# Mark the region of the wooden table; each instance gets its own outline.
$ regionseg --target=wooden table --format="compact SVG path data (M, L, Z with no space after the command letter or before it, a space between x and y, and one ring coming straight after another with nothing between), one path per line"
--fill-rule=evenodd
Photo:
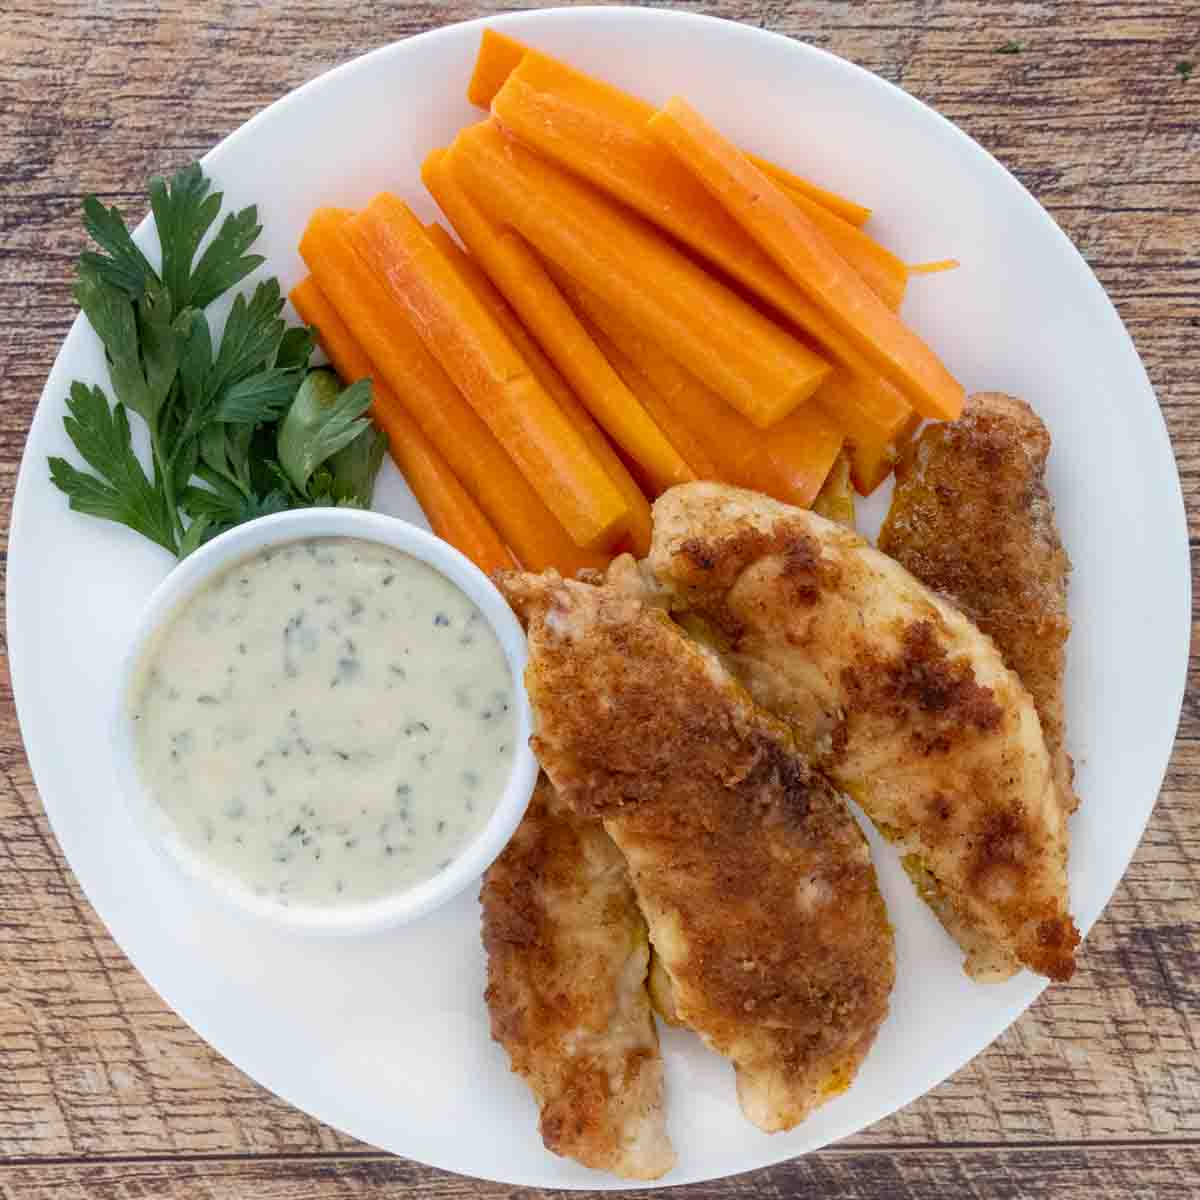
M888 0L877 4L730 0L678 6L744 20L811 42L864 65L938 108L1009 165L1073 238L1117 304L1157 388L1190 500L1200 489L1200 74L1186 82L1176 64L1200 58L1200 15L1194 1ZM308 1200L390 1194L408 1186L429 1197L502 1197L510 1192L383 1155L310 1120L254 1085L200 1041L143 982L91 911L56 846L29 775L5 674L0 742L0 1198L189 1197ZM1200 702L1191 690L1163 794L1130 872L1087 942L1077 978L1052 990L975 1062L911 1107L838 1146L771 1170L691 1190L695 1196L723 1193L868 1198L940 1197L1185 1198L1200 1190ZM278 95L367 49L440 24L525 4L361 2L350 8L325 0L255 6L228 2L19 0L0 30L0 467L6 511L35 400L75 310L70 294L73 259L82 246L80 196L91 190L140 214L145 178L202 152Z

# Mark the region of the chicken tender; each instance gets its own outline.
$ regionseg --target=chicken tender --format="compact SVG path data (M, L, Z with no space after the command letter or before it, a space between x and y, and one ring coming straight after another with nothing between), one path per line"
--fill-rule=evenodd
M554 576L507 575L500 585L529 628L530 661L526 679L535 716L534 748L555 786L583 817L599 818L623 855L669 992L663 1004L734 1067L743 1114L765 1131L788 1130L851 1082L886 1014L894 976L893 938L864 838L841 796L796 753L789 729L758 708L712 654L691 642L664 612L639 598L626 571L620 587L563 581Z
M657 1179L676 1162L665 1129L662 1059L646 986L649 952L645 923L638 910L624 859L598 821L580 819L542 775L517 833L485 876L480 898L489 981L486 993L494 1039L506 1048L514 1071L530 1085L541 1109L540 1130L547 1149L629 1179Z
M724 662L765 708L790 722L803 746L904 853L906 866L922 894L966 952L965 970L976 979L1007 978L1021 965L1058 980L1071 976L1078 935L1068 911L1065 817L1034 703L991 641L954 608L856 535L814 514L720 484L698 483L672 488L655 503L653 543L647 566L684 620L718 648Z
M1070 566L1056 527L1053 506L1044 481L1051 436L1027 403L997 392L970 396L959 421L929 426L895 468L897 483L891 509L879 536L879 549L897 560L928 587L949 599L995 642L1009 667L1019 676L1035 701L1062 801L1070 813L1077 807L1072 762L1065 749L1064 672L1070 622L1067 611L1067 588Z

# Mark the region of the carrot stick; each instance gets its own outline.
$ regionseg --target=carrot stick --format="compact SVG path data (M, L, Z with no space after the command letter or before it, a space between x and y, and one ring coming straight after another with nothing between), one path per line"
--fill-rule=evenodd
M835 372L815 397L815 403L832 416L846 431L846 450L854 487L863 495L870 495L892 471L899 449L923 421L919 414L913 413L898 423L882 424L863 418L870 405L862 398L863 382L844 372Z
M921 275L938 273L959 268L961 264L957 259L949 258L946 259L907 265L907 270L910 275Z
M565 63L490 28L484 30L473 73L467 91L468 100L479 108L490 109L496 95L519 64L527 58L535 58L559 71L572 73L603 89L625 106L639 124L644 124L654 112L652 106L599 80L584 76ZM751 156L760 169L775 176L779 182L803 194L856 227L864 224L870 218L871 210L814 184L763 159Z
M757 428L671 359L622 315L569 281L562 282L572 302L646 378L678 420L698 438L715 463L720 480L761 491L788 504L808 506L836 458L843 440L840 424L816 405L807 405L765 432Z
M731 143L678 96L650 120L649 129L705 184L721 203L809 298L873 361L877 368L906 392L917 412L939 419L954 419L961 411L965 391L923 341L897 318L861 280L809 219Z
M814 400L852 436L887 443L893 441L913 415L911 410L899 413L894 412L885 396L881 398L871 382L842 368L832 373L815 395Z
M566 169L572 171L658 225L772 307L776 315L813 337L830 356L868 379L878 381L875 390L889 399L897 417L905 416L910 408L898 389L885 380L865 353L786 275L692 175L653 139L647 128L648 106L539 54L529 54L508 79L492 105L498 120L514 135Z
M760 427L772 425L808 398L830 371L828 364L707 273L640 220L521 145L508 140L494 123L488 122L460 131L447 160L448 169L492 220L514 227L539 253L645 327L674 356Z
M425 514L435 534L458 549L486 573L511 567L515 560L487 518L386 384L381 381L366 355L311 276L307 277L290 292L290 299L304 323L316 328L318 342L346 385L366 377L372 380L372 417L388 436L388 449Z
M578 544L588 548L608 548L628 531L629 508L579 435L544 390L501 328L427 237L420 223L401 200L383 192L345 226L351 243L406 311L422 340L520 468L525 477Z
M898 311L904 298L908 281L908 268L902 260L863 232L800 192L777 182L776 186L820 229L834 249L890 309Z
M862 227L872 215L872 210L816 185L810 181L789 171L766 159L753 154L746 154L756 167L775 181L777 185L790 194L806 196L855 227Z
M574 170L644 212L651 220L668 219L672 227L689 221L694 210L707 210L709 219L725 227L726 237L739 238L762 257L752 240L723 211L698 180L650 135L647 125L655 110L545 56L531 54L518 65L492 101L493 116L514 136L570 170ZM861 231L792 185L785 185L791 199L818 223L837 249L887 304L898 308L908 279L905 264ZM653 212L637 203L649 189L653 191Z
M846 452L849 462L851 478L857 491L863 495L870 495L883 481L892 470L896 457L895 442L907 425L917 414L911 413L902 419L883 422L871 419L871 398L863 381L844 371L835 371L818 392L813 401L839 422L846 434Z
M612 440L638 467L655 497L673 485L695 478L685 463L592 342L533 251L516 235L493 225L446 169L444 151L435 151L428 156L421 170L425 183L469 250L571 385L587 409Z
M585 321L586 326L596 343L671 442L688 463L697 479L710 480L722 480L724 476L713 459L709 455L702 442L659 393L645 374L597 327Z
M492 28L485 28L467 92L469 103L486 110L509 75L530 50L526 45Z
M922 421L918 413L912 418L892 441L882 441L875 431L865 430L847 438L846 446L852 480L857 491L863 495L870 495L891 473Z
M330 209L318 209L310 220L300 243L300 252L321 289L377 371L525 567L538 572L554 566L564 575L573 575L579 568L606 566L609 557L579 549L425 347L403 311L354 251L343 233L349 215Z
M479 266L450 236L441 225L426 225L427 235L506 333L546 391L575 428L626 502L630 511L630 539L634 552L640 556L648 553L652 531L650 507L646 497L603 433Z

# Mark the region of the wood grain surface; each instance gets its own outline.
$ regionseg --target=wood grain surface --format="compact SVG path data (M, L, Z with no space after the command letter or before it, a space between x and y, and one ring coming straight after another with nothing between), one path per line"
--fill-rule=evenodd
M1200 16L1195 0L982 0L885 0L873 4L731 0L677 6L749 22L825 47L896 82L961 125L1016 173L1075 241L1118 306L1151 375L1178 454L1193 538L1200 533ZM1077 978L1053 989L983 1055L921 1101L841 1145L774 1169L687 1191L694 1200L715 1196L841 1196L858 1200L928 1197L1183 1198L1200 1194L1200 708L1194 656L1178 743L1156 812L1128 875L1087 942ZM433 1199L510 1197L512 1192L381 1155L312 1121L254 1085L200 1041L154 994L107 936L62 860L31 781L4 672L0 717L0 1198L238 1198L297 1200L411 1194ZM272 99L361 51L441 24L522 5L306 1L289 4L16 0L0 23L0 447L4 528L26 431L47 372L75 311L70 295L73 260L82 246L79 201L88 190L139 211L145 178L203 152ZM1191 81L1176 71L1180 61L1198 61Z

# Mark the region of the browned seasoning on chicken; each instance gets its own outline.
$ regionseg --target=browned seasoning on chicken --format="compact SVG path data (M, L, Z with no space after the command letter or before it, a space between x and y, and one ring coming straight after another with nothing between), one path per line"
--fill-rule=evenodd
M897 465L895 495L877 544L927 586L950 600L995 642L1007 664L1020 678L1035 701L1063 805L1071 813L1079 803L1073 787L1073 765L1065 747L1064 672L1070 621L1066 607L1070 563L1060 539L1044 477L1052 440L1042 421L1025 401L998 392L971 395L959 421L928 426Z
M660 1004L734 1065L743 1114L766 1132L791 1128L850 1083L886 1016L894 975L894 941L865 840L843 798L797 753L788 727L759 709L713 654L691 641L661 609L638 595L631 559L614 565L619 583L600 586L548 576L508 575L499 583L529 629L530 659L526 680L535 717L534 748L555 786L580 814L601 822L626 860L660 968L655 987Z
M645 922L637 908L625 861L598 821L581 819L542 775L520 828L485 876L481 896L488 977L486 996L494 1039L506 1048L514 1071L529 1084L540 1107L540 1131L547 1149L586 1165L632 1179L658 1179L676 1160L665 1130L662 1059L646 986L649 952Z

